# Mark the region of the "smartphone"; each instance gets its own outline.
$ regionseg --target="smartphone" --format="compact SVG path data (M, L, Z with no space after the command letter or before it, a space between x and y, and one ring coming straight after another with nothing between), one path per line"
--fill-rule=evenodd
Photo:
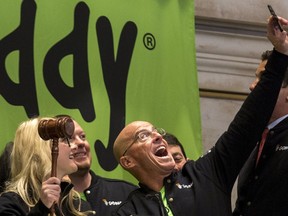
M272 16L274 21L274 25L278 27L281 32L283 31L283 29L278 20L278 18L276 14L271 5L267 5L268 8Z

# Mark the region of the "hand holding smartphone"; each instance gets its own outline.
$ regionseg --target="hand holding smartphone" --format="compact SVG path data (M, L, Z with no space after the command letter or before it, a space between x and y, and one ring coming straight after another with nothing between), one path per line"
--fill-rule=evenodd
M267 5L268 8L273 18L274 25L278 27L281 32L283 31L283 29L278 20L278 18L276 14L271 5Z

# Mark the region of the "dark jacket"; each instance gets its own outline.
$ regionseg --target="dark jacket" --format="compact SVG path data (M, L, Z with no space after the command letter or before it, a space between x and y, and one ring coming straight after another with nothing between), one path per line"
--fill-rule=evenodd
M194 215L197 216L227 216L232 215L231 204L231 192L235 181L241 168L255 146L255 144L267 124L275 105L282 82L283 76L288 64L288 56L273 51L266 65L266 70L257 86L249 95L227 130L218 140L215 146L205 155L200 158L196 161L191 161L186 163L181 172L173 174L164 180L167 202L174 216ZM159 193L154 192L142 186L141 189L131 193L128 200L120 206L115 215L167 215L166 211L164 211L162 201L159 197Z
M262 153L256 168L255 164L258 147L256 147L240 173L238 183L238 197L233 215L266 216L288 216L288 118L286 118L269 131Z
M5 192L1 194L0 199L0 215L11 216L43 216L47 216L50 212L50 210L43 204L41 200L39 200L37 204L29 210L29 208L27 205L17 193L13 192ZM66 182L61 182L61 188L62 192L61 197L62 197L66 196L73 187L73 185ZM72 215L65 206L64 202L62 212L63 210L63 214L60 211L57 205L55 205L55 213L57 216L61 216L65 215L66 216ZM82 201L81 210L82 211L86 211L90 210L90 206L86 203ZM75 204L75 206L80 203Z
M96 215L105 216L111 215L111 212L115 210L122 202L126 200L130 192L138 188L138 187L128 182L122 180L112 179L101 177L97 175L90 169L90 173L92 177L91 184L84 192L86 199L90 204L92 210L96 211Z

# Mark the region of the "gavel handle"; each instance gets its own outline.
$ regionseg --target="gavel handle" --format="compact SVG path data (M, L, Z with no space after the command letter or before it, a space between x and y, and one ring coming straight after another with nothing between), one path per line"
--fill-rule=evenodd
M59 151L58 142L58 138L54 138L53 140L51 152L52 160L52 164L51 177L56 177L57 175L57 162ZM55 204L54 202L50 209L50 213L52 216L55 212Z

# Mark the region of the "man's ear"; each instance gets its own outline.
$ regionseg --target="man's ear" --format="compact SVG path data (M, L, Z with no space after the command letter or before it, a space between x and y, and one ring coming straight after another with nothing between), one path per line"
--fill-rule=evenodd
M133 167L135 165L133 161L134 161L131 157L127 156L123 156L121 157L119 162L124 169L129 169Z

